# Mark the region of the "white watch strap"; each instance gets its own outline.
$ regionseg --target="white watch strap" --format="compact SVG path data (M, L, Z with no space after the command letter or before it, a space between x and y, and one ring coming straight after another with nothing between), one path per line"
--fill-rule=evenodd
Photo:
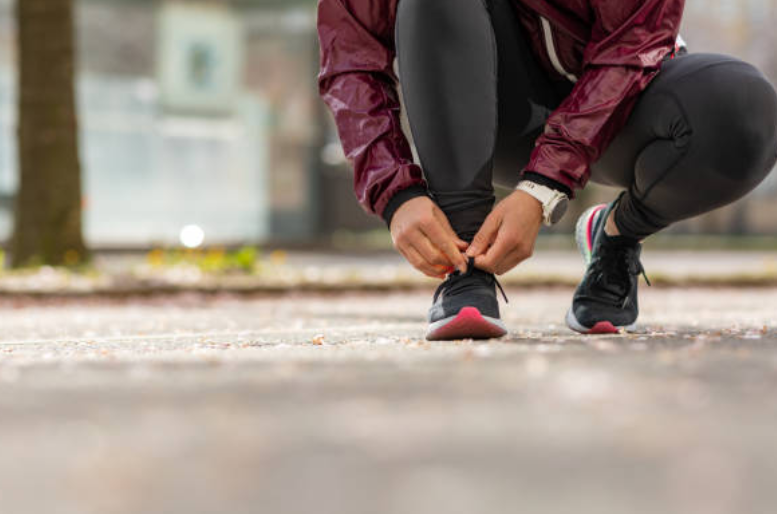
M549 203L557 196L558 192L550 188L531 181L524 180L519 183L516 189L526 192L541 202L544 206Z
M542 205L544 221L546 225L551 226L553 222L551 219L553 212L559 201L568 198L564 193L531 181L525 180L519 183L515 190L520 190L525 192L539 201Z

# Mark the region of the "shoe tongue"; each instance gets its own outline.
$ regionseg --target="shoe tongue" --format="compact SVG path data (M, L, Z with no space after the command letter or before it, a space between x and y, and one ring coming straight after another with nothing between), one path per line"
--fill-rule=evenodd
M603 230L601 234L603 244L614 247L636 247L640 245L640 241L629 237L620 235L616 236L611 236L606 234Z
M472 268L465 274L458 273L451 276L451 282L446 289L448 293L459 293L466 290L484 287L493 286L493 275L489 273L476 268Z
M606 247L600 250L601 259L600 264L602 272L599 282L600 287L617 299L628 293L631 287L631 276L639 273L641 268L639 261L641 250L641 245L627 239L629 238L617 239L621 236L608 237L601 242Z

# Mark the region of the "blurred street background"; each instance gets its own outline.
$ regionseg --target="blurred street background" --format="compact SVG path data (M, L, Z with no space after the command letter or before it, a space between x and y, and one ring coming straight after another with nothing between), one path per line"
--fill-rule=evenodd
M203 230L206 245L283 243L326 245L376 230L386 246L381 222L363 213L352 195L352 172L344 159L329 117L318 98L315 80L318 64L314 0L203 0L195 2L155 0L76 0L78 114L81 127L81 153L84 181L84 235L93 249L141 249L178 244L183 228L194 224ZM759 66L773 80L777 81L777 3L773 0L689 0L683 34L692 51L732 53ZM16 148L16 60L13 0L0 1L0 239L11 233L14 199L18 186ZM773 175L751 197L725 210L673 227L672 234L777 235L777 175ZM613 192L590 188L575 205L576 212ZM575 219L574 212L556 232L568 233Z
M352 174L317 90L316 0L0 0L0 262L0 507L1 514L188 514L211 513L424 514L429 513L766 514L777 504L777 402L777 172L745 199L718 212L680 224L648 242L643 260L654 287L641 286L642 317L638 333L588 338L572 334L562 323L572 293L584 270L570 233L579 211L616 193L595 185L583 191L562 225L543 233L534 258L503 278L511 302L502 309L511 334L500 342L432 344L423 341L424 319L436 283L417 274L394 252L384 223L363 213L352 193ZM751 61L777 84L777 0L688 0L682 34L692 52L721 52Z

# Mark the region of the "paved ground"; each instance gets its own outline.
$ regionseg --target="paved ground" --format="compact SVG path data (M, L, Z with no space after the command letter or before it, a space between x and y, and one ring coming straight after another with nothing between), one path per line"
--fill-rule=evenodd
M718 278L751 274L777 275L777 251L727 251L721 250L699 251L675 251L645 249L643 254L643 263L648 272L678 279L688 277L701 277ZM300 269L319 270L319 272L351 272L367 276L378 268L391 269L398 273L411 269L398 253L392 251L356 254L335 252L289 252L287 259L290 266ZM559 250L539 249L533 258L511 271L509 275L517 277L545 276L550 275L564 278L571 277L574 284L578 282L584 268L580 254L575 250Z
M0 511L4 513L88 514L189 513L435 514L439 513L720 514L772 513L777 496L777 290L650 289L643 292L645 334L582 339L560 326L570 290L511 290L506 317L514 332L503 342L427 344L420 339L428 295L294 296L246 299L190 296L134 302L47 303L5 300L0 305Z
M304 289L309 291L336 290L364 290L426 288L432 283L414 270L395 252L370 252L354 253L310 251L264 253L256 274L208 274L193 265L153 266L144 254L108 254L97 257L95 274L77 275L44 268L35 273L17 273L0 275L0 294L91 294L95 292L118 294L158 291L162 288L177 291L217 290L266 292L270 290ZM678 286L732 286L777 287L777 251L674 251L654 250L646 247L642 260L650 278L655 284ZM515 286L575 286L584 272L583 262L577 250L540 249L533 258L501 278L503 284Z
M772 285L777 284L777 251L677 251L655 250L646 247L642 260L648 274L656 282L684 285L690 283L701 285L733 285L748 284L757 285L767 281ZM364 283L389 281L410 282L419 282L423 277L412 269L398 253L392 251L358 254L314 252L292 252L288 254L286 270L282 268L279 272L293 270L306 281L317 283ZM504 283L521 285L526 284L576 285L584 272L584 264L577 250L558 250L540 249L534 256L501 278Z

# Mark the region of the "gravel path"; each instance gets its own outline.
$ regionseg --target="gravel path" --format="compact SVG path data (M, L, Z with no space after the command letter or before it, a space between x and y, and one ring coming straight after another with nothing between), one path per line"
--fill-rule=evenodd
M403 294L246 298L182 296L144 301L37 302L4 300L0 304L0 503L3 513L89 514L218 513L413 514L417 513L738 514L774 512L777 490L777 289L653 289L642 292L644 334L581 338L560 325L572 291L566 289L507 291L512 302L504 310L512 335L499 343L425 343L421 338L429 294Z

